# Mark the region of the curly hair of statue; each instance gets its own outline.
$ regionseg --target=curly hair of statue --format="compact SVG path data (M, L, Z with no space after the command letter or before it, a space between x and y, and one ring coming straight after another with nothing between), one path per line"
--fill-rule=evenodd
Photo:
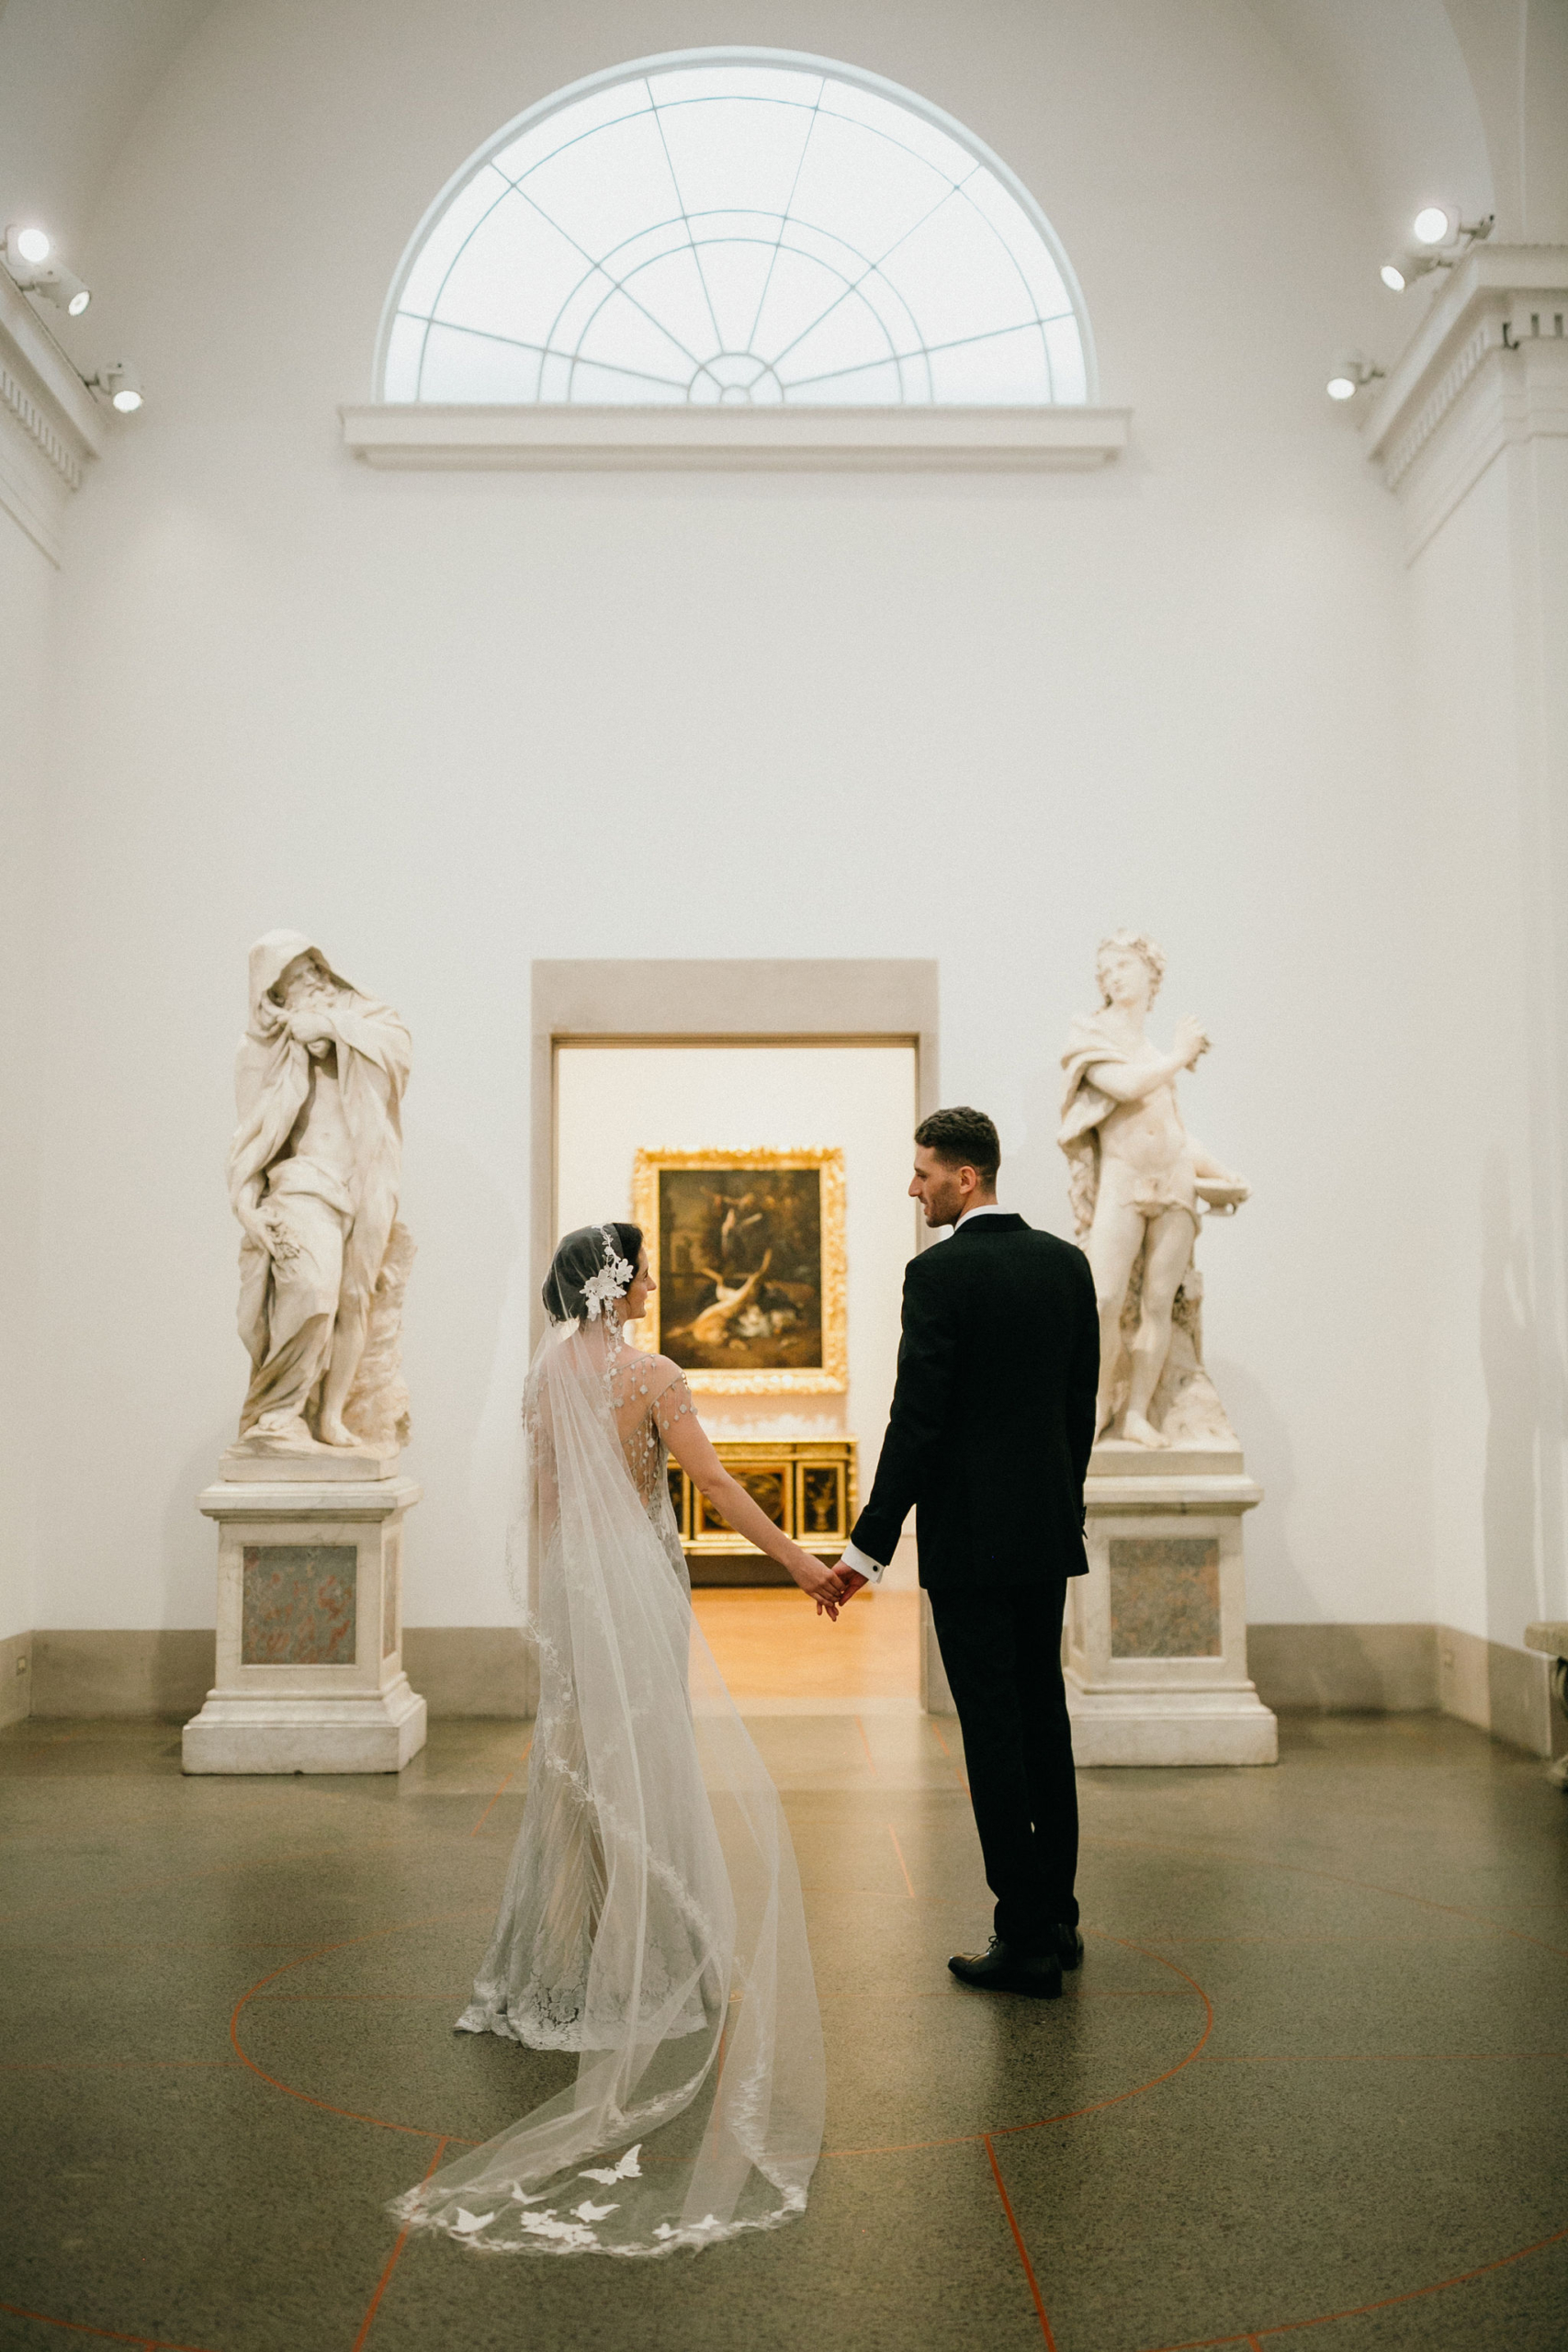
M1096 953L1095 978L1101 989L1102 1005L1109 1006L1111 1000L1104 991L1103 968L1108 956L1113 953L1134 953L1145 963L1150 976L1149 1002L1152 1006L1158 993L1166 967L1166 957L1162 950L1145 934L1122 928L1100 941Z

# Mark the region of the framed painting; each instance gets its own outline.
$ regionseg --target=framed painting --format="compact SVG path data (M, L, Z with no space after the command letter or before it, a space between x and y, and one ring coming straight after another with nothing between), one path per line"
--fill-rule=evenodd
M634 1167L633 1217L642 1227L659 1285L636 1336L637 1344L680 1363L694 1390L737 1394L798 1394L842 1391L847 1387L843 1151L823 1146L792 1150L637 1150Z

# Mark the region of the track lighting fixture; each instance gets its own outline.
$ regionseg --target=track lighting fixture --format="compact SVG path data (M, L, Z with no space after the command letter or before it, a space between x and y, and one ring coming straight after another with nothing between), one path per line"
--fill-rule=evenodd
M1381 280L1393 291L1403 292L1420 277L1438 269L1450 268L1472 245L1490 236L1495 218L1491 214L1472 224L1463 223L1456 209L1436 204L1424 207L1416 216L1412 225L1416 246L1396 254L1381 266Z
M4 255L6 266L20 290L33 294L66 311L69 316L79 317L89 307L90 291L79 277L51 257L53 243L45 232L35 226L12 226L6 230Z
M1383 284L1394 292L1403 292L1420 277L1444 266L1436 254L1428 253L1402 253L1387 260L1382 265L1380 274Z
M84 379L88 389L107 398L117 412L125 414L133 413L143 405L143 398L139 372L128 363L119 360L92 378Z
M1331 368L1325 388L1329 397L1337 401L1349 401L1359 390L1371 382L1384 377L1384 370L1369 363L1358 355L1337 360Z
M19 290L35 295L65 311L70 317L79 317L90 305L90 291L83 282L51 256L55 248L48 232L34 224L11 224L6 228L0 257ZM85 388L105 398L121 415L133 413L144 404L139 372L126 361L116 361L91 377L80 376Z

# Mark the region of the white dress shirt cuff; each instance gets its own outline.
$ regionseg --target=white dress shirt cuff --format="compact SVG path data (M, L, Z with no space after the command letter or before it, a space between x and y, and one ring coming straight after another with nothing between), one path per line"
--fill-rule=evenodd
M862 1552L852 1542L845 1544L841 1556L841 1565L860 1574L872 1586L879 1585L885 1573L885 1564L879 1564Z

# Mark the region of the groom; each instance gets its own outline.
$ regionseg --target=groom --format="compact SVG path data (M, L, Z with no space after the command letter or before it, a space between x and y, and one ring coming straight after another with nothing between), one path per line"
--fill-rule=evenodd
M994 1122L976 1109L937 1110L918 1127L910 1195L920 1202L928 1227L953 1227L951 1243L916 1256L906 1271L897 1380L874 1483L838 1568L846 1596L881 1578L911 1505L919 1504L919 1563L963 1735L968 1780L987 1880L996 1897L995 1933L986 1953L950 1959L953 1973L975 1987L1054 1998L1083 1952L1074 1886L1078 1842L1076 1784L1060 1654L1066 1577L1087 1572L1082 1496L1094 1432L1100 1340L1093 1278L1083 1252L1000 1207L995 1193L1000 1148Z

